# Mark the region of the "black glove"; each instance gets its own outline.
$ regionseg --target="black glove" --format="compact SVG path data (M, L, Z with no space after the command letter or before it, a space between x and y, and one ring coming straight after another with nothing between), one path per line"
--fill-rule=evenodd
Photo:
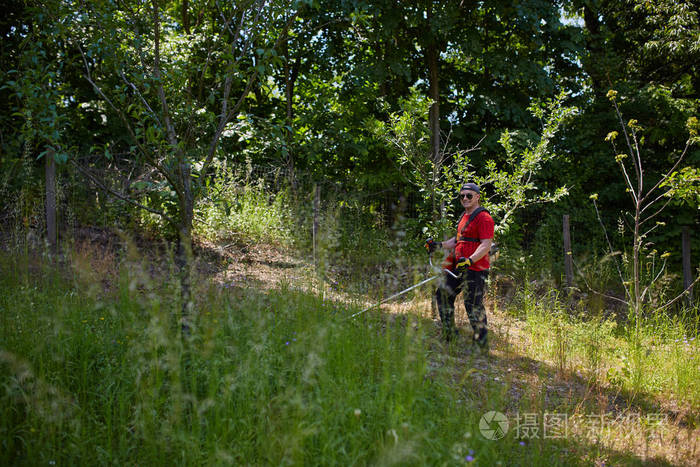
M473 263L471 259L471 258L460 257L457 261L456 264L456 268L458 273L460 274L464 274Z
M425 247L430 255L432 253L439 247L443 247L441 242L435 242L432 238L428 238L425 243Z

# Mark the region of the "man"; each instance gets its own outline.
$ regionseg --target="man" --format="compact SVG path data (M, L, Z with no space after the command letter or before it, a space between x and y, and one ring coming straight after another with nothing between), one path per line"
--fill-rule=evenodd
M474 332L474 342L484 349L488 349L487 332L487 322L483 299L486 280L490 269L489 254L494 234L494 221L488 212L480 204L480 187L474 183L466 183L460 189L460 201L465 210L458 224L457 235L444 242L435 242L429 239L426 245L430 253L438 247L454 251L449 257L445 266L456 274L456 278L446 272L436 292L436 299L445 337L448 341L457 334L454 321L454 305L456 297L462 289L467 314Z

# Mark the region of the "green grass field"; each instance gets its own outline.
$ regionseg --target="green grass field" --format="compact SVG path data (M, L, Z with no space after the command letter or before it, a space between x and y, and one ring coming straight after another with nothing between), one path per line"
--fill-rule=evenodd
M390 313L369 312L354 320L346 319L357 308L285 283L269 289L198 282L197 320L191 340L180 337L178 288L165 272L156 277L137 261L123 261L111 288L95 283L92 275L74 268L47 266L41 259L4 255L0 261L0 463L7 465L137 464L358 465L554 465L591 464L605 458L626 464L643 462L634 452L612 449L572 433L555 438L523 438L515 429L517 413L571 412L575 416L575 406L562 400L552 407L540 397L511 398L518 381L500 372L515 344L498 329L491 357L471 354L464 340L448 346L441 343L434 323L419 312L396 317ZM697 408L697 368L694 353L685 353L681 344L644 361L663 370L657 393L668 391ZM586 325L570 321L564 369L575 371L578 356L587 368L598 362L601 369L612 358L607 350L617 337L609 326L586 332ZM533 306L526 312L524 328L531 343L529 356L557 366L557 334L543 331L562 325ZM502 440L485 439L478 422L490 410L508 413L510 429ZM489 377L475 384L473 372L490 364ZM635 379L622 374L619 384L625 390ZM639 393L651 394L644 372ZM601 352L588 349L592 338ZM529 389L541 392L543 381Z

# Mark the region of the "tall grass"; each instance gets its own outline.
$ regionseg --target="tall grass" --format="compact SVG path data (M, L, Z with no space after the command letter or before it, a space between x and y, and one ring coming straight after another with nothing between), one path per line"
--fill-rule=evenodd
M268 292L198 281L192 339L183 340L177 323L181 307L174 268L158 271L132 251L109 267L105 252L93 251L57 267L26 249L21 254L0 253L0 465L136 464L353 465L467 465L571 465L585 462L586 444L575 440L517 440L512 429L503 440L491 441L478 434L481 416L489 410L505 411L510 405L508 388L498 378L475 385L471 379L473 360L459 343L446 347L438 341L433 323L413 315L397 320L372 310L353 320L346 318L358 309L284 284ZM581 370L592 380L639 392L670 393L682 402L698 405L697 316L697 310L672 318L659 316L647 322L642 347L633 347L625 329L609 320L576 318L554 292L544 296L526 287L510 310L524 320L533 342L528 351L538 358L552 359L562 373ZM343 263L342 278L360 288L392 286L412 278L411 259L399 253L403 232L372 227L371 214L330 201L323 213L319 256L329 269ZM275 242L283 234L304 247L303 236L293 230L299 210L283 194L270 198L261 187L248 187L223 197L230 204L201 204L200 236L228 242L233 231L242 240ZM543 401L522 399L517 410L539 413ZM380 253L389 247L390 259Z
M212 240L227 240L234 239L246 242L259 241L291 246L296 241L294 215L295 207L290 202L289 194L286 190L273 193L266 189L262 180L255 184L241 184L234 182L219 182L218 190L213 190L212 198L205 198L197 206L197 222L195 222L196 232L200 237Z
M388 319L380 313L365 313L359 321L346 318L354 310L286 285L268 293L198 284L198 315L191 340L182 341L177 324L177 282L164 274L155 278L135 261L122 262L118 283L109 291L87 287L78 276L25 258L3 255L0 264L0 464L56 465L93 464L161 465L166 464L327 465L373 464L462 465L474 458L487 465L501 464L576 463L576 459L543 439L536 449L525 449L511 435L495 443L478 435L478 421L486 410L503 410L502 387L465 388L451 377L460 370L451 364L438 369L431 360L435 345L431 325L418 318Z
M557 291L551 291L544 295L536 293L527 282L506 311L523 320L532 344L529 348L530 354L554 362L560 371L569 373L578 372L596 384L609 385L634 395L671 398L692 408L700 406L700 367L697 357L700 350L700 344L696 338L700 333L700 313L698 308L686 308L676 314L656 313L644 318L637 336L633 320L620 323L599 313L589 313L588 308L571 309L569 299L558 295Z
M283 190L273 194L267 189L263 180L246 184L234 181L226 182L219 180L215 196L198 204L197 234L202 238L217 242L239 242L253 244L274 245L311 259L322 275L342 285L346 290L363 293L386 287L398 290L413 283L418 267L427 263L422 246L422 240L411 238L406 220L400 217L388 227L384 214L379 212L360 195L342 194L332 190L324 191L316 218L318 229L315 247L312 241L312 226L314 222L313 193L304 193L301 188L295 195ZM416 260L416 252L420 253L420 259Z

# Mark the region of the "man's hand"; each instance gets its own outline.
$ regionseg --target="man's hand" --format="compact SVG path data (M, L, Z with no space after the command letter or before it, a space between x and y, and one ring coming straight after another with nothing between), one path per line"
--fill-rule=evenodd
M471 259L471 258L460 257L457 261L456 264L456 268L458 273L461 274L465 273L468 269L473 263Z
M441 242L435 242L432 238L428 238L425 243L425 247L430 255L432 253L439 247L443 247Z

